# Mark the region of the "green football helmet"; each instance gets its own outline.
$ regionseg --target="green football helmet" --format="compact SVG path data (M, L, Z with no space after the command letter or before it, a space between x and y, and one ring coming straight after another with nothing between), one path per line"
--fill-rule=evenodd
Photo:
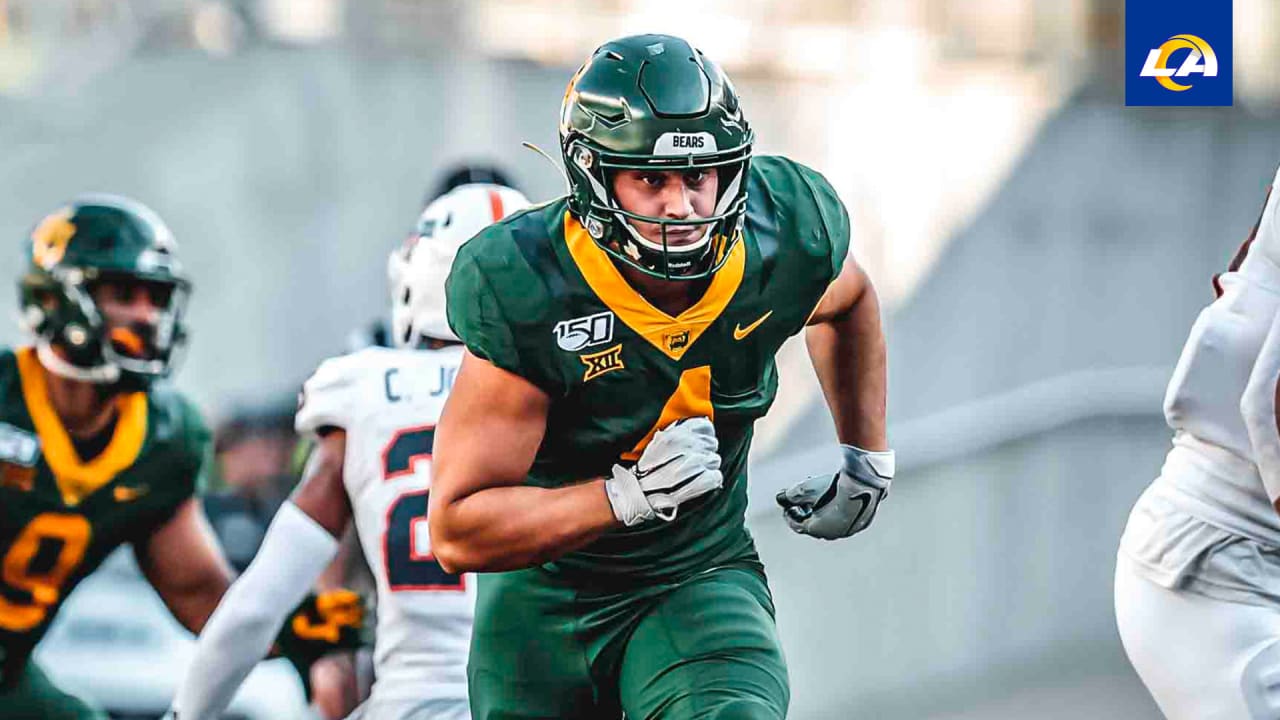
M141 390L170 372L186 336L182 318L191 287L176 258L176 244L170 230L154 212L137 202L117 195L83 195L39 221L25 244L26 270L19 279L20 323L35 336L38 355L47 369L67 378L103 384L121 384ZM158 308L154 322L111 328L94 298L96 284L111 280L123 287L145 285Z
M571 80L563 100L559 136L563 161L570 185L569 208L599 246L616 259L655 277L683 280L705 278L718 270L739 238L746 208L747 176L754 135L743 114L735 89L721 68L681 38L664 35L638 35L612 41L599 47ZM612 189L613 173L620 170L684 171L702 169L718 173L719 187L714 212L710 217L678 220L640 215L621 209ZM671 226L706 226L706 232L694 243L669 247L666 234ZM661 227L661 243L645 239L630 221L649 223Z

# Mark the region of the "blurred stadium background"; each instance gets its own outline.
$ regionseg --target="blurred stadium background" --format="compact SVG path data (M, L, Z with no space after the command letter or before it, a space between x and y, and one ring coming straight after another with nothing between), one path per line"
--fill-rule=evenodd
M752 526L771 576L793 683L792 717L803 719L1154 718L1159 714L1125 661L1110 610L1115 547L1129 506L1158 470L1170 437L1159 410L1163 387L1194 315L1211 297L1210 283L1255 219L1280 153L1280 45L1273 33L1280 7L1269 0L1235 0L1236 108L1183 110L1125 109L1122 72L1123 3L1101 0L0 0L0 238L9 238L3 267L16 276L20 242L35 219L78 191L103 190L133 195L155 208L175 230L196 287L189 317L194 338L178 379L218 426L220 462L214 522L233 556L251 558L262 524L289 489L291 399L302 378L384 310L386 254L410 228L426 192L456 163L478 160L500 165L536 201L561 193L562 180L522 139L555 152L555 116L569 75L596 44L612 36L652 30L684 35L731 71L764 151L788 154L827 173L855 217L854 253L869 268L885 301L890 353L890 434L902 464L893 495L871 533L829 545L791 535L772 506L772 493L798 475L830 468L833 433L800 342L787 345L780 360L783 387L773 414L759 429L752 474ZM78 590L42 650L50 673L132 718L159 712L190 646L122 555ZM285 717L299 703L286 667L267 668L241 709L242 717ZM2 323L0 343L22 342L13 323ZM12 293L0 293L0 315L15 315Z

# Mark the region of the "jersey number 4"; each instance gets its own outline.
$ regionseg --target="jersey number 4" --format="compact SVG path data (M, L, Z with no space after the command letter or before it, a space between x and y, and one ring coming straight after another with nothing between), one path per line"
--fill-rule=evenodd
M446 572L433 557L430 551L427 517L429 490L410 490L402 494L393 502L388 511L383 546L386 575L391 591L465 591L465 581L463 576ZM399 430L382 452L384 479L391 479L413 473L415 461L430 458L433 450L434 425Z

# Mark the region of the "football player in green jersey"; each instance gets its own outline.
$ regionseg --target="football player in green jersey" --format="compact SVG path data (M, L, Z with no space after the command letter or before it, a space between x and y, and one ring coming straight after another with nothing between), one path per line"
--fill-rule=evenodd
M114 195L85 195L41 220L25 247L26 270L19 280L22 322L35 338L35 346L0 351L0 628L0 718L103 718L101 712L56 688L29 656L71 590L121 543L131 543L143 573L181 624L195 633L201 629L231 582L231 572L194 496L209 468L210 434L192 402L158 380L167 375L184 339L183 312L190 285L178 264L173 236L163 222L143 205ZM305 639L310 627L304 618L299 638L288 638L299 655L315 650Z
M848 257L849 217L830 184L815 171L782 157L752 157L753 135L732 85L719 67L678 37L648 35L620 39L601 46L569 83L560 118L561 153L571 182L569 196L512 216L464 244L453 266L448 291L450 323L468 350L438 429L429 525L434 556L447 570L489 572L481 577L469 670L474 718L539 718L783 718L789 701L787 677L762 566L745 526L747 457L754 421L766 413L777 390L774 354L785 339L805 328L808 348L842 445L843 466L831 475L799 482L777 498L795 531L828 540L847 537L867 527L887 492L895 464L885 438L885 352L876 294L864 271Z

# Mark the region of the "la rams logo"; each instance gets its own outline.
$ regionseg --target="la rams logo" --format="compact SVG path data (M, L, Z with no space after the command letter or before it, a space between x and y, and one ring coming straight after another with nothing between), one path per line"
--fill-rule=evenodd
M1124 0L1125 105L1133 107L1224 107L1234 103L1233 75L1234 60L1233 21L1233 3L1190 0Z
M64 256L69 242L76 232L76 225L69 220L72 214L71 208L64 208L44 218L32 233L33 250L32 248L33 261L42 268L48 270L55 266Z
M623 344L619 344L597 353L579 355L580 359L587 367L583 379L584 383L608 372L625 369L621 354Z
M1218 59L1212 47L1200 37L1188 34L1179 34L1171 37L1158 47L1150 50L1140 74L1143 77L1152 77L1163 87L1174 92L1183 92L1192 88L1190 82L1178 82L1175 78L1188 78L1195 73L1207 77L1216 77L1218 73ZM1170 66L1170 61L1176 53L1182 50L1188 50L1176 68Z

